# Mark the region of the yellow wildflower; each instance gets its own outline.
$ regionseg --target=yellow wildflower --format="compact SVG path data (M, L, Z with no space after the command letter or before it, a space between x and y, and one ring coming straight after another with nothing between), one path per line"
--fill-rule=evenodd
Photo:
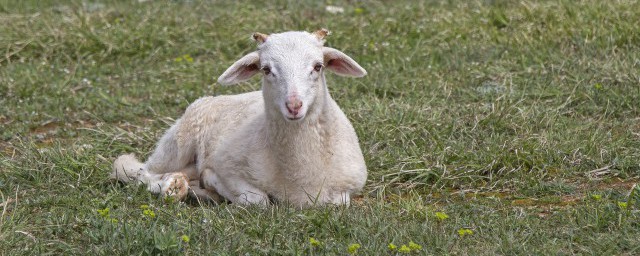
M422 246L413 242L414 241L410 241L408 245L408 247L412 250L421 250L422 248Z
M397 249L397 246L392 243L389 243L388 246L389 250L392 250L393 251Z
M321 242L312 237L309 238L309 243L312 245L310 246L317 247L321 245Z
M411 249L406 245L402 245L398 251L402 253L410 253L411 251Z
M617 202L618 207L622 209L626 209L628 205L628 203L626 202Z
M154 211L150 209L147 209L143 210L143 215L146 216L151 217L149 218L154 218L156 216Z
M460 237L463 237L467 235L472 235L473 233L473 231L469 229L466 229L462 228L458 230L458 233Z
M362 246L361 245L357 243L352 243L354 244L349 245L348 249L347 249L349 254L353 255L357 253L358 249Z
M598 83L596 83L595 85L594 83L594 88L598 90L602 90L603 88L602 84Z
M186 54L182 56L183 59L188 62L191 63L194 61L192 57L188 54Z
M438 220L442 221L448 219L449 217L446 213L442 212L436 212L435 215Z
M109 209L107 208L103 209L98 209L97 211L99 214L100 215L104 218L108 218L109 216Z

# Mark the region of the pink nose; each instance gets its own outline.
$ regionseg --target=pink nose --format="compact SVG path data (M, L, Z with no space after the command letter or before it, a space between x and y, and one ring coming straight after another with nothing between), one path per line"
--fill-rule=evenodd
M297 115L302 106L302 101L296 98L292 99L290 99L286 104L287 109L289 113L295 116Z

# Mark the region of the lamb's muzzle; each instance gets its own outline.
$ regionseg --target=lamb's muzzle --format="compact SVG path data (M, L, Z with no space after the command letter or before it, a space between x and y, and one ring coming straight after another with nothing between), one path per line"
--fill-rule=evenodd
M294 96L290 96L287 101L286 104L287 109L289 113L293 115L294 119L297 116L303 104L301 100Z

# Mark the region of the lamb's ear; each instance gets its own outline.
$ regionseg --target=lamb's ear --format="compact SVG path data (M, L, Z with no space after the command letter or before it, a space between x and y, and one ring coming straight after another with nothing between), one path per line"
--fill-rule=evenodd
M333 48L327 47L323 47L324 62L327 69L332 71L337 74L342 76L357 77L362 77L367 74L366 70L361 67L358 63L348 56L340 51Z
M230 85L239 83L247 80L260 71L259 64L259 57L258 52L253 52L246 55L237 61L228 68L218 79L218 83L225 85Z

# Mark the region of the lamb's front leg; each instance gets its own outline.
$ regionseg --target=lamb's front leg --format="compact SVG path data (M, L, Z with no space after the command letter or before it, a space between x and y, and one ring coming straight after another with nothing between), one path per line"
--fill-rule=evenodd
M222 196L231 202L246 205L255 204L263 206L268 205L269 201L267 193L257 188L238 175L220 175L209 169L205 169L201 175L201 181L205 188L215 190Z

